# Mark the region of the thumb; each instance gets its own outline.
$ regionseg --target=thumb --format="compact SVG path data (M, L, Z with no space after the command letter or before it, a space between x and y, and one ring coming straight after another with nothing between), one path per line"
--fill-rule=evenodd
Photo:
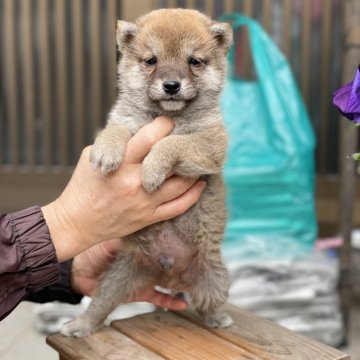
M150 151L152 146L161 139L168 135L174 128L174 124L167 116L161 116L154 119L151 123L146 125L139 130L129 141L127 145L126 152L124 158L124 162L128 163L133 164L141 163L145 157Z

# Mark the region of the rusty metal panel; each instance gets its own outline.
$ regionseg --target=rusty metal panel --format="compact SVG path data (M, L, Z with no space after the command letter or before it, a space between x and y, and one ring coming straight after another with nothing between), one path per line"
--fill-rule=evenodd
M95 130L99 130L101 125L103 122L101 118L102 114L101 113L102 100L101 91L101 83L102 79L101 74L101 64L102 60L101 53L101 41L100 37L101 35L100 12L100 2L97 0L90 0L90 20L91 24L90 29L91 33L90 34L91 39L90 48L90 69L89 74L91 81L91 94L90 96L91 104L90 104L92 111L91 110L93 126Z
M18 99L18 73L16 67L16 43L15 36L16 32L15 23L15 4L13 0L4 0L3 9L4 34L7 34L4 37L5 48L4 55L5 61L4 72L1 77L5 79L5 91L6 97L5 99L7 107L7 118L9 138L9 150L8 148L10 164L16 167L19 163L19 157L20 149L18 127L18 112L19 106Z
M213 17L214 17L215 7L215 5L214 0L208 0L206 1L205 2L205 12L208 16Z
M51 83L50 45L49 32L50 25L49 24L49 0L39 0L38 6L39 16L39 48L40 48L38 61L41 71L39 75L40 91L39 101L40 105L40 120L42 129L41 144L42 149L40 157L42 160L44 166L49 167L52 165L51 159L52 161L51 131L52 123L51 119L52 115L51 104L52 104Z
M325 0L321 2L286 0L223 0L148 0L137 2L130 0L0 0L0 48L1 52L0 67L0 170L15 171L25 171L64 169L74 165L83 146L91 143L98 128L103 126L108 112L116 96L116 61L115 20L119 18L130 20L157 7L182 6L198 9L215 18L224 12L241 11L261 22L287 56L297 78L312 119L319 143L317 155L318 171L323 174L336 172L338 152L338 127L336 111L331 107L331 92L338 87L341 80L341 44L342 38L339 0ZM247 42L243 40L240 51L241 65L244 69L252 68ZM246 71L240 75L251 73Z
M190 9L194 9L196 4L194 3L196 3L195 0L186 0L186 7Z
M106 94L104 107L109 109L115 101L116 97L116 37L115 35L117 15L117 7L116 0L108 0L107 2L106 23L107 21L106 27L105 38L107 42L105 57L105 61L106 75L105 82Z
M300 83L303 96L306 105L309 105L309 80L310 72L309 74L310 66L310 47L311 25L311 0L302 0L302 26L301 49L301 65L302 63L301 72L302 74Z
M0 48L1 52L0 71L1 84L0 89L0 170L29 172L38 171L52 171L72 167L84 146L92 142L97 129L104 125L107 113L116 97L116 57L115 24L122 12L120 0L99 1L95 0L30 0L24 1L0 0Z
M252 16L253 12L253 0L244 0L243 10L242 10L244 14L246 14L248 16Z
M234 11L234 0L225 0L224 3L224 13L229 13L233 11Z
M120 17L122 20L131 21L135 20L137 17L142 15L152 10L158 6L155 5L157 5L155 0L143 0L139 1L129 0L119 0L119 5L121 5L120 9L121 9ZM164 0L164 5L163 3L162 7L166 7L166 0Z
M74 70L74 112L75 134L74 145L77 152L80 152L85 143L85 94L84 90L85 76L85 63L84 59L85 55L84 48L84 5L82 1L73 1L72 8L72 23L74 24L73 31L73 40L72 57Z
M34 68L33 39L34 35L32 32L32 22L33 20L31 12L34 5L33 0L29 0L27 1L21 1L21 7L22 17L20 22L22 26L22 42L21 46L23 47L22 65L24 70L23 73L23 78L24 98L23 107L27 110L24 112L25 142L27 151L26 152L26 164L33 167L35 163L35 105Z
M291 28L292 12L293 8L292 7L293 1L291 0L284 0L283 3L283 8L282 27L282 31L283 37L282 48L284 53L287 58L289 58L291 51Z
M324 7L321 19L322 24L321 35L322 52L321 53L321 76L320 81L322 89L322 94L319 106L320 108L320 116L323 120L321 126L321 131L318 137L319 149L318 158L319 170L322 174L326 172L326 161L329 148L329 143L328 139L329 135L329 122L324 119L328 119L329 109L329 100L331 97L330 83L331 61L331 29L333 12L332 11L332 2L328 0L323 3Z
M272 1L270 0L263 0L263 5L262 18L261 20L262 24L266 31L270 33L271 32L272 20Z
M68 20L66 16L66 8L67 2L62 0L55 0L55 50L56 66L55 70L56 86L56 102L57 130L59 149L59 164L64 167L68 165L68 123L69 119L68 114L69 107L68 100L68 71L69 71L67 59L69 49L66 37L66 31L68 24Z
M316 132L319 145L317 153L318 171L323 174L337 172L337 164L338 140L335 134L338 130L337 115L331 104L331 93L340 83L341 65L341 0L325 0L321 2L286 0L247 0L239 1L225 0L221 2L213 0L204 0L194 2L198 9L215 18L219 16L224 12L240 11L258 20L274 39L282 50L292 66L300 87L305 102L307 106ZM238 67L242 76L252 75L248 44L245 30L237 37L241 46L240 53L242 58ZM178 7L192 7L193 1L155 0L154 8L174 6L174 1Z

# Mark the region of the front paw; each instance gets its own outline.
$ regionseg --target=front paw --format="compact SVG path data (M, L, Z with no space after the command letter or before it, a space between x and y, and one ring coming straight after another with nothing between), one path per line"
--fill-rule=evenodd
M95 168L100 168L103 175L106 175L111 172L116 170L121 164L124 156L125 148L121 146L115 146L112 144L110 145L105 143L100 140L96 140L91 150L90 155L90 160L92 164L93 164Z
M171 171L171 166L168 161L160 156L153 149L147 156L144 160L142 166L142 183L146 191L150 193L159 188L165 180L167 175Z
M158 189L165 180L166 176L165 173L160 172L155 168L150 167L152 166L143 166L146 164L143 164L142 169L142 183L145 190L150 193Z
M60 331L60 334L67 337L84 337L89 335L97 330L100 326L101 325L94 325L90 322L84 319L83 320L81 316L79 317L66 323L61 327Z

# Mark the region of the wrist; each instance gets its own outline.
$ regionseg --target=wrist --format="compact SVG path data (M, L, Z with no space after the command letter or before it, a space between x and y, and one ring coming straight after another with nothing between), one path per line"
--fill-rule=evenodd
M60 263L71 258L89 247L87 244L86 239L80 230L75 226L76 216L72 217L64 207L59 198L53 202L41 208L44 218L49 229L50 234L56 253L57 258Z

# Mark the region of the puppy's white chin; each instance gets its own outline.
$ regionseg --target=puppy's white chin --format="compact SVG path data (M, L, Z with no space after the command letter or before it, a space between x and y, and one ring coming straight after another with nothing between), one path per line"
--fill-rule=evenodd
M164 100L159 102L162 109L166 110L167 111L179 111L185 108L185 101L184 101Z

